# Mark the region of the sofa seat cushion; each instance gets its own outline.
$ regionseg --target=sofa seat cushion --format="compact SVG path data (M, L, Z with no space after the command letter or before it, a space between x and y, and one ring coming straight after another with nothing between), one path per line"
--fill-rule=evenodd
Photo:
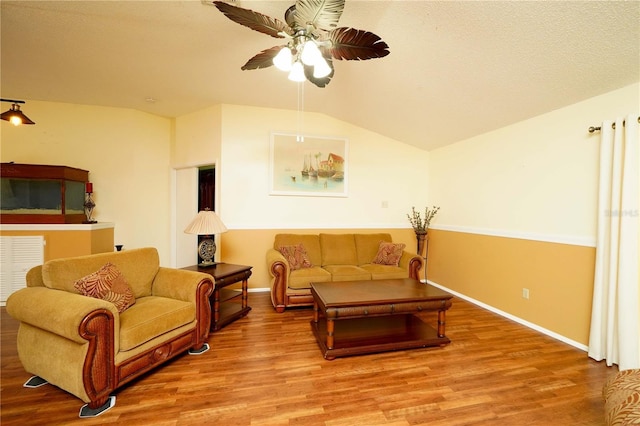
M194 321L196 317L195 304L174 299L154 296L149 296L137 299L135 304L120 315L120 351L128 351L156 337Z
M332 277L330 272L318 266L314 266L310 267L291 271L288 282L288 287L295 289L310 289L310 282L330 282Z
M366 270L361 268L357 266L349 265L325 265L324 269L331 273L332 281L341 281L364 280L371 280L371 273Z
M409 274L407 268L401 268L396 266L375 264L366 264L359 267L370 273L373 280L380 279L388 279L409 278Z

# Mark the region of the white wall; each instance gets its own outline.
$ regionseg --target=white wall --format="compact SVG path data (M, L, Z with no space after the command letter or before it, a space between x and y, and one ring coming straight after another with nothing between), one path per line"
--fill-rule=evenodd
M344 138L348 139L348 197L269 196L270 132L296 133L298 127L297 112L244 106L224 105L222 109L222 147L220 172L222 219L231 229L244 229L341 228L410 227L406 217L412 205L419 207L429 204L427 174L428 153L413 147L321 114L304 113L303 134ZM381 207L384 200L389 207Z
M591 245L595 244L599 145L599 133L589 134L587 128L616 117L638 112L640 101L640 83L630 86L481 135L431 152L429 167L430 197L433 203L442 206L436 225L444 229L454 228L546 240Z
M115 243L124 245L124 249L151 246L158 248L163 265L169 263L169 167L171 120L134 110L48 102L29 101L22 109L36 124L32 126L13 126L5 121L0 121L1 141L0 158L2 162L62 165L88 170L90 179L93 183L96 206L93 216L100 222L115 222Z

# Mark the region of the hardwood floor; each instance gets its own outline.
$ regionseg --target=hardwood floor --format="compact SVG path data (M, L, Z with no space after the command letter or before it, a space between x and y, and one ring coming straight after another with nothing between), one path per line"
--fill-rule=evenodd
M117 392L116 406L96 419L77 419L80 400L51 385L29 390L21 386L29 377L18 361L15 342L17 324L1 307L2 328L0 418L2 425L123 424L184 425L212 423L223 425L433 425L603 425L602 384L618 370L589 359L586 353L456 298L447 314L446 334L453 342L444 348L418 349L327 360L323 359L310 329L311 309L294 309L278 315L271 306L268 293L250 293L249 302L253 309L248 315L209 337L212 350L201 356L182 356L142 377ZM435 325L435 314L430 314L424 318Z

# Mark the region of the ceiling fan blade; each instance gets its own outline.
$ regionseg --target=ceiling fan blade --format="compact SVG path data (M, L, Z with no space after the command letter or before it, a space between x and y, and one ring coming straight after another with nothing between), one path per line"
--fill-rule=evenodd
M291 6L285 11L285 22L292 28L296 27L295 18L295 4Z
M326 48L331 54L333 58L340 60L362 60L385 57L390 53L388 45L377 35L367 31L344 27L340 27L333 30L329 33L328 37L332 44L331 47Z
M279 52L284 46L274 46L274 47L264 50L259 53L250 59L246 64L241 67L242 70L250 70L266 68L273 65L273 59Z
M213 2L217 9L234 22L252 29L253 30L269 35L276 38L284 38L280 33L283 32L292 35L293 31L288 25L279 20L251 10L238 7L229 4L222 1L215 1Z
M336 27L344 9L345 0L297 0L295 6L293 17L297 27L293 29L304 28L310 25L316 29L328 31Z
M314 66L304 65L304 71L306 79L318 87L322 88L329 84L333 76L335 71L331 59L324 58L331 69L331 72L326 76L321 78L317 78L313 76Z

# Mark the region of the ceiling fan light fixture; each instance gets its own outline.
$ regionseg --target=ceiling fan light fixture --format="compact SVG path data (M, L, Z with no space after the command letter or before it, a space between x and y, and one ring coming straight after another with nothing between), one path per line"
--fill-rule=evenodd
M320 57L316 64L315 63L313 75L316 78L323 78L327 76L331 73L331 69L327 62L324 58Z
M286 46L281 49L279 53L274 57L273 62L276 67L281 70L287 72L291 71L292 65L292 55L291 51L289 47Z
M304 44L302 48L301 58L302 62L306 65L316 65L317 62L322 59L322 55L317 45L313 40L309 39Z
M302 64L298 61L296 61L292 66L291 70L288 76L288 79L292 81L299 82L304 82L306 79L304 72L304 68Z
M389 53L389 46L377 35L368 31L347 27L338 27L338 22L342 14L346 0L298 0L286 10L284 22L255 11L232 5L228 1L214 0L213 5L228 18L236 23L275 38L287 39L287 51L281 46L276 46L263 50L248 60L240 69L251 70L266 68L272 65L289 73L288 78L294 81L302 82L308 79L314 85L321 88L326 87L334 75L333 60L365 60L386 57Z

